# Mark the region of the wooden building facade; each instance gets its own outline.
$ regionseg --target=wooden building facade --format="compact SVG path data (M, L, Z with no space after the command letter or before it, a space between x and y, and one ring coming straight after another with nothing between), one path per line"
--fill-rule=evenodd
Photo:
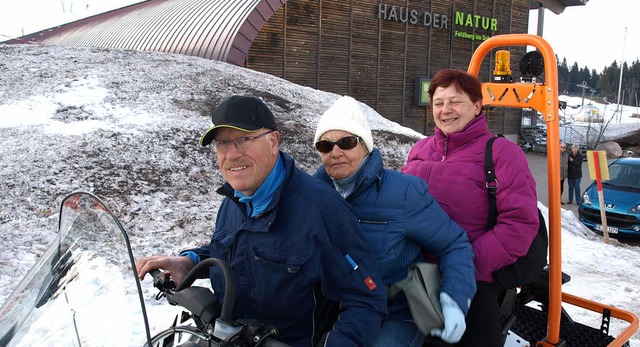
M431 78L437 71L446 68L466 69L477 46L486 38L497 34L528 33L529 0L445 0L441 1L427 0L306 0L286 2L264 25L254 40L245 61L245 67L271 74L302 85L353 97L368 104L386 118L425 134L433 133L433 118L427 107L415 104L415 79L421 77ZM505 109L487 111L492 132L516 135L520 127L520 111ZM495 56L486 56L480 78L486 82L491 78ZM510 47L512 70L525 52L525 47ZM516 79L519 71L512 71Z

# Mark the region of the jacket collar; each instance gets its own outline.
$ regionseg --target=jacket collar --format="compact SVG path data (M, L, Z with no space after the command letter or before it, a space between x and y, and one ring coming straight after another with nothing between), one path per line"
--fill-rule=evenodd
M261 214L270 202L272 200L273 194L281 185L284 179L285 174L283 160L280 156L278 156L274 167L263 183L260 186L253 195L246 196L241 192L237 190L234 191L234 196L239 199L239 201L245 204L249 216L257 216Z
M374 148L367 158L365 163L354 174L355 178L355 186L354 190L347 199L348 200L352 199L359 194L367 189L372 183L377 183L379 187L380 174L383 170L383 164L381 155L378 149ZM327 173L323 165L320 165L314 174L315 177L333 186L333 182L331 178Z
M444 134L439 128L435 127L435 139L439 147L442 146L443 150L447 153L457 148L462 147L488 133L488 125L483 110L479 115L469 122L461 131L447 135Z
M284 178L281 184L274 192L270 201L261 214L254 217L252 220L259 220L263 227L259 227L258 229L263 229L257 231L268 231L268 227L275 218L278 202L284 188L290 181L295 168L295 163L292 157L280 150L279 155L284 165ZM228 198L239 206L245 215L246 215L245 205L240 202L238 198L234 196L234 190L228 182L225 182L221 187L216 190L217 193Z

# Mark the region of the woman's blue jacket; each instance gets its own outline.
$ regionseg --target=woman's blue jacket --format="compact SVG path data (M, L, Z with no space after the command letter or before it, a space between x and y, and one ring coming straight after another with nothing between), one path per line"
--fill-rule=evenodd
M384 168L380 152L374 148L366 161L355 174L357 178L354 190L346 199L355 209L366 238L374 253L384 284L388 286L406 277L408 266L413 263L424 261L423 249L438 257L442 278L441 291L446 292L454 299L465 314L468 310L470 301L476 290L475 272L473 264L473 251L464 230L449 218L432 196L427 192L427 185L422 179ZM389 319L411 319L405 295L398 295L390 301L389 312ZM321 165L313 175L333 186L332 180Z

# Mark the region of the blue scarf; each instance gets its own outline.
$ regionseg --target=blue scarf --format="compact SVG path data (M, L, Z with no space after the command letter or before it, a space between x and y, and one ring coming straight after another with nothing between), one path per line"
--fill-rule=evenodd
M285 179L285 166L279 154L277 161L273 169L264 182L260 186L254 195L246 196L240 191L234 190L234 196L240 199L238 200L246 205L246 211L249 217L259 216L266 208L269 204L274 193Z

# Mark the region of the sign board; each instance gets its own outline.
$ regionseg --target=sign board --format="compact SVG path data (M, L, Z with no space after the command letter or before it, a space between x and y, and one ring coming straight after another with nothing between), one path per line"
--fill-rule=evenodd
M609 175L605 151L587 151L587 158L589 167L590 177L596 181L597 187L598 198L600 209L602 228L605 243L608 243L609 237L609 231L606 214L604 206L604 198L601 180L609 180Z
M424 77L416 77L414 80L414 106L428 106L430 103L430 98L428 92L431 81L431 79Z
M608 169L606 151L587 151L587 158L589 170L590 179L594 180L598 179L603 180L610 180ZM598 159L598 172L596 170L595 161L594 155L597 155ZM596 174L599 173L599 178Z

